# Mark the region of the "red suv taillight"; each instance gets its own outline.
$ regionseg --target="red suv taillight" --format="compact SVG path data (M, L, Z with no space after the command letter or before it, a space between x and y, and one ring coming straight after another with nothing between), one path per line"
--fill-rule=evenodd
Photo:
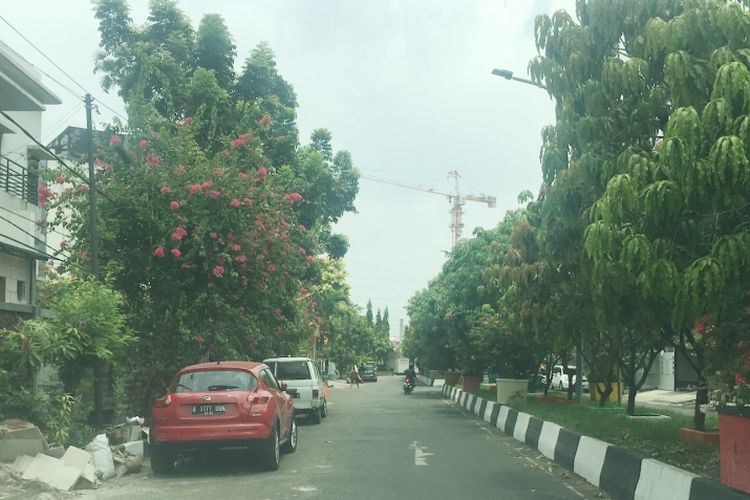
M157 399L155 402L155 406L160 408L167 407L171 404L171 394L167 394L165 397Z
M260 405L267 404L270 398L266 396L260 396L251 394L247 398L248 403L255 405L255 404Z

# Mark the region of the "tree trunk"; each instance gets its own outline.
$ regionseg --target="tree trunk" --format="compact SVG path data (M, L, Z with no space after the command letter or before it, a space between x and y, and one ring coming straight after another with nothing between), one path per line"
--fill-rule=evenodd
M599 392L599 396L598 407L605 407L610 395L613 391L613 387L612 382L607 381L603 383L604 388L600 393L599 390L600 385L597 383L597 392Z
M637 392L637 389L634 384L629 384L628 395L627 408L626 413L631 416L635 414L635 400Z
M694 429L700 431L705 432L706 429L705 424L705 413L701 410L700 406L708 403L708 392L705 381L702 380L697 390L694 411Z

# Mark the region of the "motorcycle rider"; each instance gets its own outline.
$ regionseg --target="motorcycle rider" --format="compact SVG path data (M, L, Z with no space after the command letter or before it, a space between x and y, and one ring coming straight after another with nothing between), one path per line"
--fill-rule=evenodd
M404 371L405 377L405 381L410 382L413 388L416 384L416 374L413 363L411 363L408 369Z

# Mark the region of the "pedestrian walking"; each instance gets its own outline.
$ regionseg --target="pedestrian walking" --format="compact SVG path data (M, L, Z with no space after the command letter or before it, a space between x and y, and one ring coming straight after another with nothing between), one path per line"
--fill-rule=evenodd
M358 389L361 381L361 378L358 372L356 365L351 368L352 369L350 373L350 387L351 389L352 385L356 383Z

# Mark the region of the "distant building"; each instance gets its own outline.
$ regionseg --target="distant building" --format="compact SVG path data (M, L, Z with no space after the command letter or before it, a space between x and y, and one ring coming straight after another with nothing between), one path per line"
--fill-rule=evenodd
M40 81L40 75L31 65L4 43L0 42L0 109L8 114L19 126L0 115L0 327L13 327L19 319L32 317L38 312L36 306L36 284L39 265L46 260L46 237L37 222L44 220L45 215L39 193L39 173L51 156L24 134L23 128L39 141L41 134L42 117L47 105L61 104L61 100Z

